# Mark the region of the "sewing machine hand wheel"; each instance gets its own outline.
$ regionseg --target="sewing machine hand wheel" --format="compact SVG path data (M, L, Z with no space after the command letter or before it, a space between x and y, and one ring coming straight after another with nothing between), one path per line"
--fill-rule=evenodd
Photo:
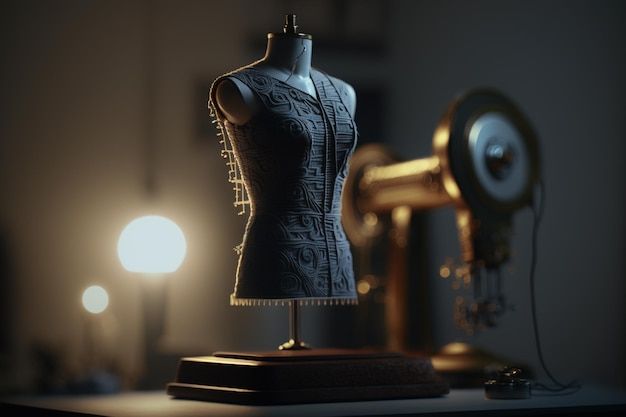
M475 302L465 308L468 323L472 326L489 327L495 323L495 317L505 311L507 306L498 305L505 299L497 288L495 294L487 281L494 279L499 282L499 269L510 257L510 240L512 233L512 215L521 208L530 204L534 186L539 176L539 158L535 133L525 117L515 104L501 93L488 89L471 91L452 102L436 127L433 137L433 155L400 163L383 145L367 145L359 148L353 157L351 170L345 184L342 215L345 230L354 246L365 246L387 229L381 220L398 207L406 207L413 211L422 211L452 205L456 208L456 219L462 259L467 265L467 281L473 282Z

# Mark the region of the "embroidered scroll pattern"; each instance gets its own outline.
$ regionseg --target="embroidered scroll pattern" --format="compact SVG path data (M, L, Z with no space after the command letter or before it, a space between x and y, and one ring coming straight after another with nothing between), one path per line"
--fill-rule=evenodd
M355 125L336 87L326 76L314 70L312 75L319 98L314 97L252 68L245 68L227 75L241 81L255 93L264 109L243 126L232 125L221 118L220 123L227 135L229 163L233 161L240 175L235 184L241 183L249 197L241 201L249 201L250 212L238 265L236 286L232 299L233 304L247 304L246 300L270 299L281 300L325 299L346 301L356 299L351 252L340 219L340 200L349 158L354 149L356 138Z

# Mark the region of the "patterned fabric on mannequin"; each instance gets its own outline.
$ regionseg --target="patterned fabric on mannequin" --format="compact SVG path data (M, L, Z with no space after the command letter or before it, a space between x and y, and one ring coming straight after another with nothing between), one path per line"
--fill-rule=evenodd
M250 216L247 223L239 258L235 288L230 300L234 304L256 304L260 300L322 300L334 303L356 302L352 255L341 222L341 195L350 157L356 145L357 133L347 98L348 93L340 82L316 70L310 70L317 98L252 67L247 67L217 78L210 92L211 107L225 136L225 146L235 177L230 180L243 186L248 199L241 197L242 202L249 202ZM215 87L225 77L235 78L253 90L263 109L244 125L239 126L228 122L215 106Z

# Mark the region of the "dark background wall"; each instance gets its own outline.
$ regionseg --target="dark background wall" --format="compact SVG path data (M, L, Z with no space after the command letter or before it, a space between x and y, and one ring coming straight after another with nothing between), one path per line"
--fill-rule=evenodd
M413 11L404 13L397 7L393 26L394 76L405 81L392 87L393 95L389 137L396 148L408 157L429 152L432 128L449 98L465 88L484 85L497 87L514 99L525 111L537 130L540 138L547 198L545 217L540 233L537 296L541 332L548 362L563 379L578 377L617 382L624 367L624 296L625 179L626 175L624 133L626 54L623 4L606 2L449 2L415 5ZM529 209L515 217L513 270L505 274L505 290L517 311L504 317L497 329L485 332L473 338L478 345L536 364L529 318L528 264L530 252L531 215ZM436 268L456 247L452 210L433 215L430 230L434 250L431 258ZM435 280L437 326L434 332L439 343L458 337L447 316L455 294L449 290L449 283Z
M303 30L315 36L314 64L356 86L364 141L383 141L406 159L430 154L432 130L448 101L466 88L487 85L501 89L524 109L540 135L548 202L541 232L538 274L538 310L547 359L560 377L624 385L625 357L624 211L626 74L626 6L620 1L474 1L289 1L214 1L103 2L66 0L57 2L9 1L0 5L0 223L3 320L1 329L3 385L29 388L37 371L32 359L32 346L43 345L60 352L66 367L79 372L85 319L79 304L81 290L90 283L104 284L112 295L108 318L109 346L130 381L142 372L139 278L121 269L114 250L121 227L138 215L157 213L169 216L185 231L190 249L184 266L169 279L167 335L159 349L177 354L208 352L213 350L272 348L286 336L285 311L230 308L228 302L236 261L231 248L239 243L244 222L232 210L232 196L213 131L205 129L206 90L215 76L262 57L265 32L280 30L282 14L293 10L300 15ZM513 269L506 274L505 291L517 309L503 318L498 328L470 338L455 328L450 315L454 292L437 275L438 265L459 254L452 209L445 209L428 215L429 270L436 345L464 339L537 367L529 318L528 267L531 217L527 211L516 216ZM306 311L306 335L314 344L332 344L322 312ZM147 170L155 179L157 191L149 195L143 186Z

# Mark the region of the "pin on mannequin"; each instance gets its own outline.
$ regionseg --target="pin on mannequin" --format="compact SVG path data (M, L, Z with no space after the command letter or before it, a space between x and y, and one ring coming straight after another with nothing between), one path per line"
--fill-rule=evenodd
M286 21L282 33L269 33L266 53L263 58L249 65L262 72L310 95L316 98L316 90L310 75L312 50L313 43L311 35L297 32L296 15L290 14L285 17ZM227 77L216 86L216 103L229 122L238 125L242 125L249 121L260 110L261 106L258 99L248 86L235 78ZM344 88L346 95L346 100L352 116L356 107L356 95L354 89L348 84L335 78L333 80Z

